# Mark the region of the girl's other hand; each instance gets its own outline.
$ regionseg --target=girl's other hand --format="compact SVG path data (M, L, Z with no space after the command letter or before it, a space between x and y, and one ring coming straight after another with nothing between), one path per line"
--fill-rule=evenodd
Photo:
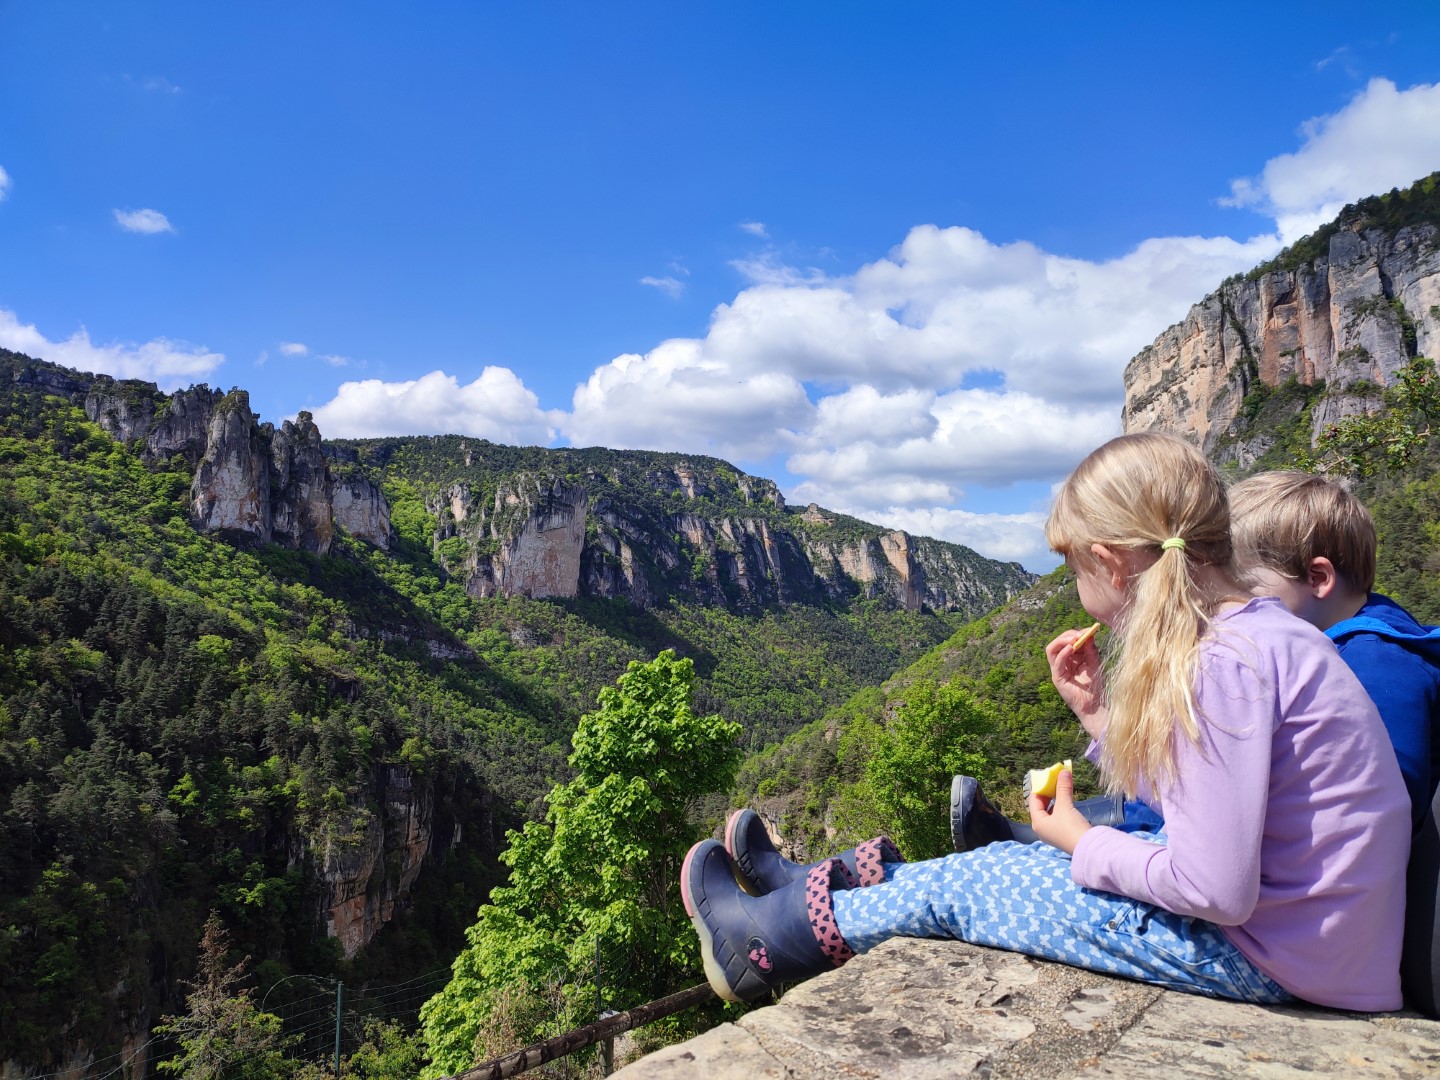
M1080 838L1092 827L1075 805L1073 791L1073 773L1067 770L1061 772L1057 781L1055 798L1051 800L1032 794L1029 798L1029 809L1032 828L1042 840L1072 855Z
M1045 649L1053 683L1064 701L1075 713L1092 739L1099 739L1103 735L1109 715L1103 700L1103 679L1099 651L1092 637L1077 652L1071 647L1084 631L1072 629L1063 632L1048 644Z

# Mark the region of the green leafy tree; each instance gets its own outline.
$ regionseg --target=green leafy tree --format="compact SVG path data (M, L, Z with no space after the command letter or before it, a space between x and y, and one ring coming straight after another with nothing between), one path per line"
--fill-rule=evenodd
M925 678L911 685L891 718L883 724L862 715L854 721L842 740L840 758L858 757L864 761L864 776L840 798L836 824L848 837L861 839L880 833L888 834L909 859L931 858L951 851L948 822L948 800L952 775L962 773L988 778L989 768L982 746L999 728L992 710L953 680L942 685Z
M156 1032L174 1038L181 1050L174 1058L158 1063L159 1070L190 1080L276 1080L293 1076L294 1065L283 1053L291 1040L282 1034L280 1017L259 1011L251 1000L252 989L241 987L247 960L231 965L227 961L229 937L217 914L211 913L201 938L198 973L187 996L188 1014L164 1017Z
M678 871L695 832L686 813L698 797L728 788L737 767L739 726L716 716L695 717L691 707L692 662L666 650L650 663L633 662L615 686L600 691L598 710L580 719L570 760L577 779L551 790L545 819L508 834L509 848L501 858L511 869L509 886L495 889L467 934L470 945L455 962L452 982L422 1009L423 1031L433 1062L431 1075L441 1075L593 1018L597 956L602 959L604 1006L621 1010L672 990L698 967L697 945L677 893ZM527 1002L516 1002L516 986L530 988Z
M1318 439L1314 455L1302 455L1300 463L1303 468L1363 477L1402 471L1416 464L1429 443L1432 423L1440 414L1440 383L1434 361L1424 357L1417 357L1400 370L1395 384L1386 389L1383 396L1384 408L1373 414L1346 417L1329 427Z

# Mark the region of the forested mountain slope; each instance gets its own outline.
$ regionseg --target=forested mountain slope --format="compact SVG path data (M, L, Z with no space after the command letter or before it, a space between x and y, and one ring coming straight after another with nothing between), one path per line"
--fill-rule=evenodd
M1029 578L1021 569L812 509L788 512L772 486L712 460L591 451L545 452L430 439L325 446L306 415L276 428L256 422L244 394L199 387L173 395L1 353L0 374L0 1057L27 1075L96 1059L142 1042L159 1013L176 1010L208 912L217 911L263 987L292 972L392 981L449 964L477 905L500 875L495 858L505 830L534 815L554 782L565 779L574 723L629 662L672 648L696 663L698 708L743 723L745 745L764 745L884 678ZM512 573L534 551L525 529L544 538L556 499L584 517L578 566L630 566L646 594L577 589L570 593L476 585L483 559ZM640 528L666 531L662 560ZM825 575L811 557L830 552Z

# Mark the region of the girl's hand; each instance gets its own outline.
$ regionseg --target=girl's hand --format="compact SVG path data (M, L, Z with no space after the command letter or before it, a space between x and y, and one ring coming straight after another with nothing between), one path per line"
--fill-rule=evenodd
M1083 727L1094 740L1102 737L1108 721L1108 710L1103 702L1103 681L1099 651L1092 638L1076 652L1070 647L1081 635L1083 631L1072 629L1063 632L1048 644L1045 650L1051 673L1052 681L1062 698L1080 720Z
M1080 838L1092 827L1075 806L1073 792L1073 773L1067 770L1061 772L1057 780L1055 797L1052 801L1033 793L1029 799L1029 809L1032 827L1042 840L1072 855Z

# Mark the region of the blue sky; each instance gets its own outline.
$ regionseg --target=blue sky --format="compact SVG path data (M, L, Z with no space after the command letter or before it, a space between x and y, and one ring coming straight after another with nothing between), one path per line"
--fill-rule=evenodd
M1117 431L1124 362L1230 273L1252 266L1353 199L1440 169L1440 5L1416 0L1363 9L1353 4L1058 4L165 4L0 3L0 345L93 371L246 389L265 420L311 409L326 436L461 431L500 442L628 446L715 454L780 481L788 496L1047 567L1039 525L1052 485L1091 447Z

